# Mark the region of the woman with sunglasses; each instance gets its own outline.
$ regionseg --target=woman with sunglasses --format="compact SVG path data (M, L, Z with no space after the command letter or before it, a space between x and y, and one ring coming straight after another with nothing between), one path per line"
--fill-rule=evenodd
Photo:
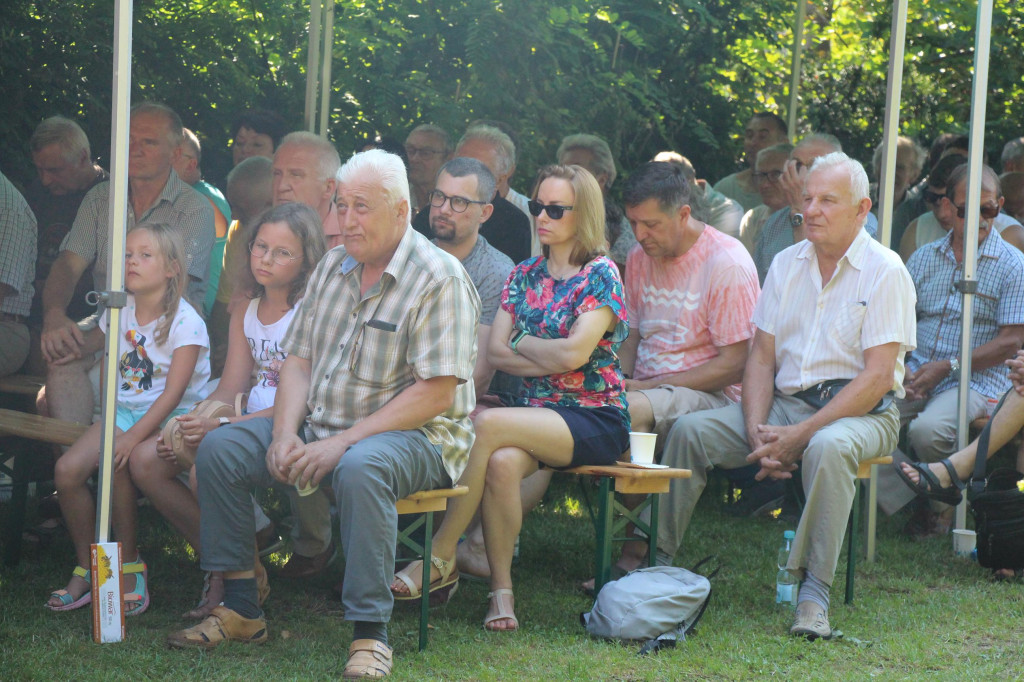
M555 468L614 463L628 446L629 418L617 352L628 333L622 286L615 264L605 255L604 212L601 189L592 175L580 166L553 166L541 170L529 207L535 218L543 254L518 264L507 281L486 349L492 367L523 378L523 392L516 407L488 409L475 419L476 440L469 455L469 463L459 483L469 487L469 494L455 500L433 542L431 592L454 584L457 579L454 557L458 540L480 501L487 557L491 571L490 605L483 626L490 631L510 631L518 628L512 593L511 568L515 540L522 524L521 480L545 466ZM418 596L421 565L417 562L398 574L392 588L399 600Z

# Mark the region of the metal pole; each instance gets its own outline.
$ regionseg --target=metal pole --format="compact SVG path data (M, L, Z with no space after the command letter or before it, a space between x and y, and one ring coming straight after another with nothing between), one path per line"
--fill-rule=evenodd
M801 69L803 46L803 36L806 13L806 0L798 0L797 7L797 14L794 27L794 35L793 56L791 70L791 79L789 95L788 122L788 130L790 139L795 139L798 106L799 84L801 76Z
M107 292L123 292L125 236L127 222L128 180L128 134L130 111L130 95L133 9L131 0L116 0L115 15L112 128L108 215L110 220L109 253L107 268ZM113 453L117 395L121 302L116 299L104 301L108 321L106 338L102 405L103 424L101 443L97 497L96 532L97 543L109 542L111 523L111 500L114 470Z
M333 51L333 29L335 0L326 0L324 8L324 20L322 58L322 65L320 77L320 104L318 134L323 137L327 138L330 106L331 84L331 71Z
M310 7L309 40L308 44L307 77L305 101L304 128L313 133L316 120L316 114L315 110L319 83L319 53L322 18L322 9L321 0L311 0Z
M880 242L885 246L890 246L892 229L892 216L894 208L894 188L901 101L901 92L906 33L906 23L908 0L896 0L893 4L890 46L890 55L886 101L886 113L883 144L882 168L878 186L878 205L876 209L880 228Z
M967 444L969 425L967 415L971 369L972 344L971 340L973 296L977 288L975 276L978 240L981 180L983 161L986 102L993 6L992 0L980 0L978 6L969 144L968 174L966 188L963 265L963 277L959 287L963 293L961 346L960 351L961 374L958 398L958 448L963 449ZM957 507L955 528L963 528L966 521L966 501Z

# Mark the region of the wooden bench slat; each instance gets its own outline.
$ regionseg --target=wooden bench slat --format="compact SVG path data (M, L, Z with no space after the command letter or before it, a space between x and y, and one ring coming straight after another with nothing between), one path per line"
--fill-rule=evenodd
M397 501L396 506L398 514L402 515L406 514L423 513L442 511L446 509L448 499L468 494L468 487L456 485L450 488L420 491Z
M72 445L87 430L88 426L8 409L0 409L0 435L18 436L28 439L68 446Z
M0 379L0 392L5 393L11 393L21 395L35 396L45 383L45 379L41 377L23 374L13 374Z
M580 475L588 475L605 476L620 479L665 479L688 478L693 474L689 469L667 468L649 469L615 465L586 465L565 470L565 472Z

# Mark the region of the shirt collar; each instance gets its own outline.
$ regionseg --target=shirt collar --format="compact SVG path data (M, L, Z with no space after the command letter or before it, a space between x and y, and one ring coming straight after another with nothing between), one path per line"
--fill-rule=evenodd
M857 235L842 257L840 259L840 263L844 260L848 261L850 265L858 270L862 270L868 256L867 252L872 238L862 226ZM799 243L796 258L801 259L809 259L815 256L814 248L814 244L805 239Z
M1003 241L997 230L993 226L990 230L988 235L978 248L977 253L977 258L991 258L998 261L1002 251L1000 242ZM938 251L950 259L955 261L955 257L952 249L952 231L950 230L942 239L935 242L931 245Z

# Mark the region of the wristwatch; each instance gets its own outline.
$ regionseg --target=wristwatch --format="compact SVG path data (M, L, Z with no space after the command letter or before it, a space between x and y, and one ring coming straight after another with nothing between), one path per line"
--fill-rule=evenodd
M517 347L519 343L528 333L524 330L520 330L509 340L509 345L513 353L518 354Z
M790 222L792 227L794 228L798 227L803 224L804 220L803 214L798 212L799 213L792 213L790 216Z
M218 427L221 426L227 425L231 423L230 419L227 417L223 417L223 416L218 418Z
M959 377L961 368L960 363L957 357L953 357L949 359L950 367L950 376L955 377Z

